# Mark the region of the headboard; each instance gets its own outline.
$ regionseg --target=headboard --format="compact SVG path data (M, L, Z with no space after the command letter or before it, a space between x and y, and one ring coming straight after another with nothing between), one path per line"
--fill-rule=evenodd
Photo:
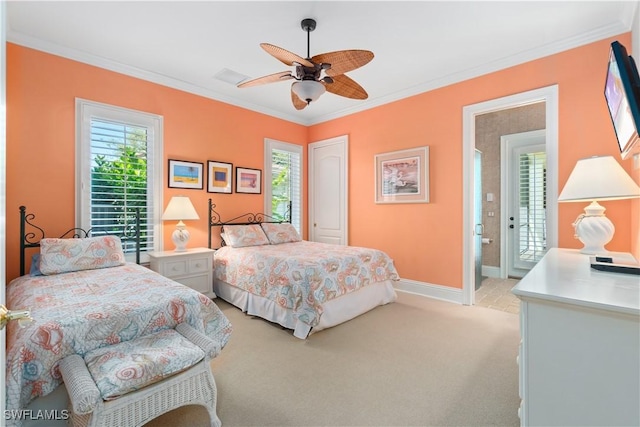
M25 275L26 253L27 249L40 247L40 239L47 237L43 229L31 222L35 219L35 215L31 213L26 213L26 206L20 206L20 276ZM122 241L135 241L136 264L140 264L140 211L137 207L135 210L135 224L133 232L134 235L127 234L126 232L120 237ZM59 238L85 238L91 235L98 235L103 233L92 233L92 229L86 230L79 228L72 228L62 234ZM28 232L27 225L31 231Z
M215 211L216 205L212 203L212 199L208 199L208 247L212 248L212 231L213 227L219 227L223 228L224 225L245 225L265 223L291 223L292 209L292 201L288 202L287 210L285 213L285 218L281 220L264 213L246 213L222 222L219 212ZM224 241L221 239L221 245L224 245Z

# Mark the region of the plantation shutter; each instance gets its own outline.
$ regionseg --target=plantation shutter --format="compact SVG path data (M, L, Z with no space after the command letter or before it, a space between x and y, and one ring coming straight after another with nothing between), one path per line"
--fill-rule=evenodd
M272 199L272 215L280 219L284 219L289 206L289 202L292 202L291 223L301 234L301 195L300 191L301 185L301 153L276 148L272 148L272 153L271 189Z
M149 166L149 157L146 152L153 147L152 133L145 127L93 118L91 122L91 174L90 223L93 234L135 235L135 209L140 208L141 223L146 224L148 218L154 215L152 204L148 203L150 196L147 170ZM153 246L153 230L143 225L141 232L141 251L151 250ZM126 240L122 245L126 252L135 252L135 242Z
M265 199L265 213L277 220L286 220L290 201L291 203L291 223L302 236L302 217L303 213L302 198L302 176L303 172L302 159L302 146L294 144L273 140L266 138L264 144Z
M76 99L78 130L76 143L77 175L77 226L86 230L91 230L92 235L114 234L123 237L123 248L128 261L135 261L135 213L138 208L140 212L140 249L142 262L149 261L146 252L161 250L161 231L160 216L162 196L162 116Z
M519 252L521 260L536 262L540 260L546 252L546 168L546 152L534 152L520 155L520 172L519 179L520 209Z

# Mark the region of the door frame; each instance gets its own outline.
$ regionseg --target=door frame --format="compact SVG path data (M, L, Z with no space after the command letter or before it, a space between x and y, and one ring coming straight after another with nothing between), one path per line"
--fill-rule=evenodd
M348 191L349 187L348 180L348 155L349 151L348 146L348 134L310 143L308 146L308 187L309 191L308 204L308 235L310 241L314 241L315 234L313 225L315 220L314 201L315 188L314 149L331 145L342 145L342 154L344 161L343 170L345 185L343 196L341 201L344 207L344 212L341 225L344 244L348 245L349 240L348 219L349 215L348 196Z
M500 264L500 274L502 278L508 278L511 271L509 262L513 262L514 248L510 246L513 241L511 236L507 235L509 222L508 220L509 212L512 208L511 204L516 196L508 191L510 182L513 182L513 175L517 166L515 161L511 156L514 150L523 146L529 146L544 145L546 154L546 143L525 143L524 140L529 139L544 137L545 133L544 129L541 130L531 131L501 136L501 145L500 149L501 155L501 219L500 227L501 229Z
M473 197L474 181L475 123L476 116L487 113L519 107L539 102L545 102L545 136L547 152L547 204L548 208L547 223L547 238L548 248L556 247L558 238L557 227L558 218L557 209L558 185L558 84L462 107L463 109L463 227L463 271L462 304L467 305L475 305L474 251L473 216L474 202Z
M1 0L0 5L0 246L6 250L6 11L5 2ZM6 287L6 261L5 256L0 256L0 304L6 304L5 285ZM6 381L5 374L6 368L2 368L2 372L0 372L0 380L2 388L0 392L0 410L4 416L6 393ZM6 367L6 328L0 331L0 366Z

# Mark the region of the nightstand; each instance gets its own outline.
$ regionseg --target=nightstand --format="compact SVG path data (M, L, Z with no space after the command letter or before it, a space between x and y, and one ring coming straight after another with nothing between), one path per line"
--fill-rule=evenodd
M211 298L216 298L213 288L213 260L214 250L206 248L193 248L183 252L168 251L156 252L149 252L151 270L155 271L166 277L191 288Z

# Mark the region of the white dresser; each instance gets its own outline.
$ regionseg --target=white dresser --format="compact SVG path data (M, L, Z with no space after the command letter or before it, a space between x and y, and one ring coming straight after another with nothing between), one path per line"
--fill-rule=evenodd
M150 268L166 277L170 278L203 294L211 298L216 298L213 288L213 260L214 250L206 248L193 248L183 252L168 251L156 252L149 252L150 262Z
M554 248L550 250L544 257L511 291L521 299L521 340L518 359L521 405L519 411L522 426L640 426L640 276L628 274L603 272L591 269L589 257L574 250ZM614 256L634 259L630 255L618 253Z

